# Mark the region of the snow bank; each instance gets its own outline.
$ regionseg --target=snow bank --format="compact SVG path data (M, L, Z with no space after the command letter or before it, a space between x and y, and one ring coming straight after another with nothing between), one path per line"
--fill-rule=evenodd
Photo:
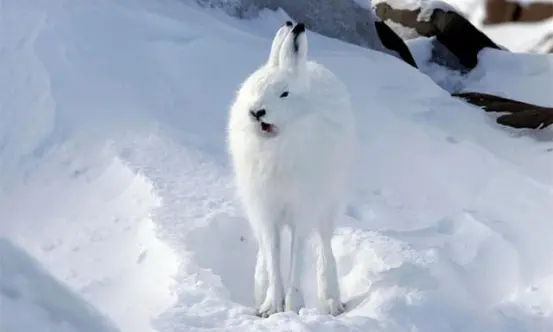
M19 186L0 195L0 210L2 214L0 225L0 234L14 239L44 264L56 277L69 285L85 298L112 318L122 330L143 331L152 331L150 320L174 302L171 292L172 275L176 273L178 261L171 250L157 238L157 230L151 218L152 213L161 202L146 179L130 170L120 159L112 155L109 147L101 148L75 143L59 144L37 161L35 167Z
M469 18L472 24L484 33L497 44L502 46L513 52L536 52L533 49L543 37L553 31L553 19L546 20L538 22L512 22L488 25L483 24L486 12L485 5L485 1L463 0L447 0L447 2L462 10L465 16ZM547 3L551 3L552 0L514 0L514 2L520 3L522 6L536 2Z
M514 53L491 49L483 49L478 55L478 66L468 73L462 73L458 71L448 69L431 61L432 57L433 43L434 38L420 37L407 41L407 44L422 72L428 75L436 83L448 92L480 92L493 94L544 106L553 106L553 96L546 92L553 84L553 79L550 74L553 70L553 56L540 54ZM515 84L520 77L524 77L524 84Z
M528 52L547 34L553 32L553 18L545 21L533 23L505 23L500 25L480 26L479 28L491 39L503 45L513 52ZM516 35L516 39L512 37Z
M117 27L117 13L124 16L129 13L114 4L114 11L104 11L102 5L88 4L57 6L45 1L11 1L3 4L0 20L1 38L0 73L3 86L0 92L0 235L12 239L44 264L54 276L74 289L85 299L106 313L123 331L152 332L150 320L173 303L171 275L177 272L178 261L172 251L158 239L157 230L151 216L161 202L148 179L131 170L110 147L110 136L125 129L143 128L143 110L147 105L134 97L135 90L148 99L148 90L119 81L116 77L129 75L135 83L146 81L147 71L136 71L130 59L140 62L140 50L133 47L133 39L125 39L124 28ZM112 52L114 45L127 45L128 53ZM141 27L138 21L133 30Z
M479 65L471 74L466 90L479 91L504 96L523 101L545 106L553 107L553 94L547 93L553 86L553 77L550 75L553 71L553 56L538 54L522 54L503 52L498 50L484 49L479 55ZM518 77L524 77L524 84L515 84Z
M60 2L60 6L37 0L4 2L0 28L13 38L0 55L1 82L10 81L0 100L15 123L25 123L46 111L33 136L3 125L1 134L10 141L0 158L10 162L0 181L0 233L34 255L55 275L108 315L124 331L332 331L464 331L514 332L553 330L552 244L553 143L528 133L502 128L481 110L453 98L426 75L391 56L309 33L310 55L330 68L348 85L359 124L359 149L346 213L340 218L333 242L347 314L336 317L318 315L314 310L314 263L307 266L305 278L307 308L298 315L284 312L263 320L253 316L251 289L256 246L234 194L225 144L227 109L240 81L266 59L272 36L282 17L266 11L258 20L241 21L190 2L162 1ZM550 73L542 60L512 55L470 78L470 85L515 92L532 102L547 101L546 85L531 85Z
M40 264L21 249L12 244L9 240L0 237L0 327L2 331L23 332L48 331L65 332L113 332L120 331L114 324L100 313L91 305L50 275Z

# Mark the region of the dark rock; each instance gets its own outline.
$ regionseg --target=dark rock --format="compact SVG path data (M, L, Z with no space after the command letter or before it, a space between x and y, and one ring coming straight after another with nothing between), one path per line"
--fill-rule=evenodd
M475 92L466 93L452 94L452 96L458 97L470 103L481 107L488 112L504 112L509 113L499 117L496 121L500 124L516 128L520 128L541 129L553 124L553 108L535 105L493 95Z
M482 23L488 25L510 22L536 22L545 20L553 17L553 3L537 2L521 5L515 1L501 0L486 0L485 11L485 17Z
M500 23L516 21L520 15L520 7L517 3L513 2L508 2L504 0L487 0L485 6L485 17L482 23L487 25L492 24L496 24Z
M403 40L389 27L383 22L379 21L375 21L376 30L381 41L384 47L390 50L396 51L403 60L407 63L416 68L418 68L416 63L409 49Z
M437 40L450 50L459 60L463 66L471 69L475 67L478 62L477 55L484 47L500 49L493 41L471 24L468 20L457 13L453 12L445 12L441 10L437 10L432 14L431 21L436 29L436 36Z
M473 69L478 63L477 56L480 50L487 47L498 49L502 49L473 25L467 19L457 12L438 8L433 9L432 13L427 21L417 19L422 8L412 9L396 9L386 2L380 2L375 7L375 12L378 17L385 22L389 20L403 27L414 29L419 35L427 37L434 37L452 53L457 57L461 65L469 69Z

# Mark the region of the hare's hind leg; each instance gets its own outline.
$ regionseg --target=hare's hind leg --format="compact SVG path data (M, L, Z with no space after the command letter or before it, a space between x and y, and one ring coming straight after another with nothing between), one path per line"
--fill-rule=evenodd
M304 307L304 300L301 288L301 278L304 265L304 250L306 242L306 234L292 225L290 228L291 232L291 250L290 269L288 286L285 299L285 309L288 311L292 311L298 313L301 308Z
M333 234L334 224L333 219L336 215L329 215L328 220L324 220L321 224L318 230L320 240L320 244L318 252L317 270L318 284L318 299L321 307L328 313L332 315L337 315L342 313L345 311L345 307L340 298L340 293L335 256L334 256L331 245L331 241Z

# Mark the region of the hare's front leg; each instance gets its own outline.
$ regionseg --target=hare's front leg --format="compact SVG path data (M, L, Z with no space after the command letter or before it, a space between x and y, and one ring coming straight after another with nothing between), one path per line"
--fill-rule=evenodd
M285 299L285 309L288 311L292 311L298 313L301 308L304 307L304 300L301 288L301 279L304 262L304 251L306 239L306 235L295 227L291 227L291 252L289 281Z
M254 290L255 306L260 307L264 302L266 298L268 286L268 276L266 262L263 248L262 247L260 242L258 245L257 261L256 262L254 278Z
M280 230L276 223L272 225L267 225L262 234L261 247L263 252L268 275L268 283L267 290L264 302L258 307L258 315L261 317L267 317L275 313L284 311L284 294L280 268L281 264L281 257L280 252L281 248L280 241Z
M345 311L345 307L340 298L340 292L335 258L331 246L331 241L333 233L333 222L329 220L328 222L322 224L319 229L320 243L318 254L317 274L318 280L318 297L320 305L328 314L335 315L341 314Z

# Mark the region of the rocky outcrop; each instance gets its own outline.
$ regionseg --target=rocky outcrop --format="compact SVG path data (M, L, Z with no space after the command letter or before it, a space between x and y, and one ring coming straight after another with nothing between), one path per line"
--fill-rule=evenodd
M405 39L410 39L422 36L429 37L435 35L436 29L431 19L433 13L438 10L442 12L455 12L462 16L464 15L454 7L440 0L427 0L423 1L415 0L372 0L372 6L373 10L377 16L391 26L398 35Z
M382 42L383 46L390 50L397 52L400 57L407 63L416 68L418 68L416 62L411 53L409 49L403 40L388 26L384 22L380 21L375 21L375 25L379 38Z
M468 69L473 69L478 64L477 55L485 47L500 49L494 42L472 24L463 16L455 11L437 7L429 9L422 7L407 9L399 9L387 2L380 2L374 6L374 10L377 16L385 22L394 22L396 29L407 28L415 30L420 36L431 37L435 37L438 42L444 46L458 59L460 64ZM421 15L421 11L426 11L427 15Z
M509 114L499 116L496 121L500 124L516 128L524 128L537 129L544 128L553 124L553 108L534 105L522 102L493 95L475 92L465 93L453 94L453 96L458 97L470 103L481 107L488 112L504 112Z
M549 2L534 2L526 4L521 4L514 0L486 0L485 11L485 17L482 23L487 25L504 23L509 22L538 22L553 17L553 3Z

